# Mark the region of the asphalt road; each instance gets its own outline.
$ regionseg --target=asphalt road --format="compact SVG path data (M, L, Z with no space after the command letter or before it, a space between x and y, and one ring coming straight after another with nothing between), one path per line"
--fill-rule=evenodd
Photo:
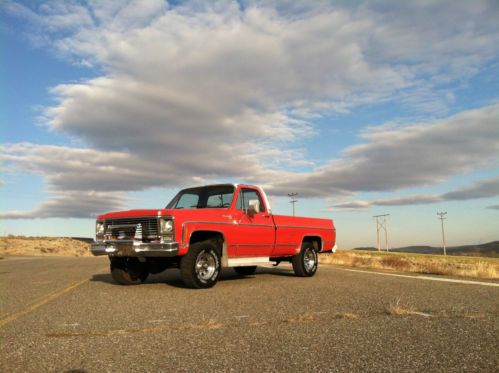
M0 261L0 371L5 372L76 372L235 371L298 371L302 372L331 371L351 372L364 371L406 372L461 371L497 371L499 366L499 287L431 281L411 277L399 277L352 271L322 264L314 278L295 278L288 267L260 268L255 276L242 278L227 269L215 288L204 290L184 289L177 270L150 277L144 284L130 287L115 285L109 275L107 258L6 258ZM391 315L385 310L397 300L417 313L404 316Z

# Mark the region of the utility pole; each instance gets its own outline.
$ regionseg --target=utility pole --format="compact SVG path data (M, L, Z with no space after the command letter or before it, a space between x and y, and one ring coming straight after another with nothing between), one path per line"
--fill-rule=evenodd
M292 193L288 193L288 195L291 199L290 203L292 204L293 208L293 216L295 216L295 204L298 200L295 197L299 194L296 192L290 192Z
M374 216L376 224L377 240L377 247L378 251L381 251L380 232L380 231L384 231L385 239L385 247L386 251L389 251L388 227L388 220L389 214L381 214L383 215L378 215Z
M446 245L445 238L444 225L444 221L446 218L447 212L437 212L438 218L439 219L441 220L441 225L442 235L443 247L444 257L446 254Z
M388 216L390 215L388 215L384 218L385 236L385 244L386 250L388 253L389 249L388 234L388 221L389 223Z

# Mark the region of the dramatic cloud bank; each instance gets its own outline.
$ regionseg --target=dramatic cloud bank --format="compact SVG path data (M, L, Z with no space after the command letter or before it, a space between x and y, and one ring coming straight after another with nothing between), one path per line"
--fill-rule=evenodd
M99 77L77 83L57 85L50 90L57 103L45 109L42 120L49 130L80 140L82 147L40 145L31 143L5 144L1 156L9 172L28 172L43 175L54 197L30 212L7 212L2 217L92 216L98 210L122 208L126 192L161 186L168 187L229 179L268 185L273 194L284 195L293 189L303 196L347 196L360 191L389 191L409 187L434 184L481 166L495 167L499 152L499 105L492 105L444 118L453 94L445 84L468 79L499 54L498 9L496 2L440 2L436 3L378 2L373 5L306 3L295 5L225 2L215 4L190 2L174 7L163 1L99 2L53 2L29 6L7 1L4 9L29 23L31 40L73 63L102 71ZM424 113L444 117L400 128L373 128L361 135L362 144L345 149L341 158L322 165L311 162L304 150L296 147L296 141L323 135L313 119L377 102L392 102L415 107ZM107 191L113 191L116 198L109 199ZM297 166L310 171L297 173Z
M490 179L481 181L469 186L439 195L415 195L389 199L385 199L370 201L355 201L338 204L333 206L332 209L360 210L369 208L373 206L394 206L411 205L436 203L446 201L461 201L484 198L489 198L499 196L499 178ZM498 206L490 206L489 208L494 209L498 208Z
M0 218L7 219L45 218L53 217L68 218L66 217L83 218L94 217L104 211L109 211L119 209L125 207L126 197L121 193L109 195L108 193L96 192L58 192L56 196L48 200L43 202L32 211L16 211L0 212Z
M322 196L333 195L339 191L391 191L409 187L429 185L444 181L451 176L462 174L482 166L499 167L499 104L475 110L467 111L443 120L412 125L398 129L374 128L362 135L366 143L347 148L342 159L336 160L316 171L305 175L295 175L287 181L274 184L275 190L281 193L294 188L302 190L306 196ZM451 194L447 197L457 199L458 194ZM425 203L423 198L416 199L421 203Z

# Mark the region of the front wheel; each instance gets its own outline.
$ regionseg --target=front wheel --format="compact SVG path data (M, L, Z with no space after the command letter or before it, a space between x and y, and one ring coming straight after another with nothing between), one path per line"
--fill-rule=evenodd
M296 255L292 258L292 263L293 269L296 275L302 277L309 277L313 276L316 272L318 267L318 256L316 251L313 246L310 242L304 242L301 249L300 253Z
M215 245L210 241L204 241L190 245L188 253L182 257L180 264L180 270L182 279L186 286L197 289L202 288L209 288L214 286L218 280L221 270L221 266L220 255Z
M110 266L111 275L115 282L122 285L134 285L139 284L145 281L148 276L148 271L144 267L138 260L137 258L131 258L112 258Z

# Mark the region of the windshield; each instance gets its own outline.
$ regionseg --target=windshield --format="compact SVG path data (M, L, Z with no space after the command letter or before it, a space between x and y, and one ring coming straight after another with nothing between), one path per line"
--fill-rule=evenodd
M187 189L180 191L166 207L169 209L188 209L211 208L227 208L231 205L234 193L234 186L230 185L215 185L213 186L209 186Z

